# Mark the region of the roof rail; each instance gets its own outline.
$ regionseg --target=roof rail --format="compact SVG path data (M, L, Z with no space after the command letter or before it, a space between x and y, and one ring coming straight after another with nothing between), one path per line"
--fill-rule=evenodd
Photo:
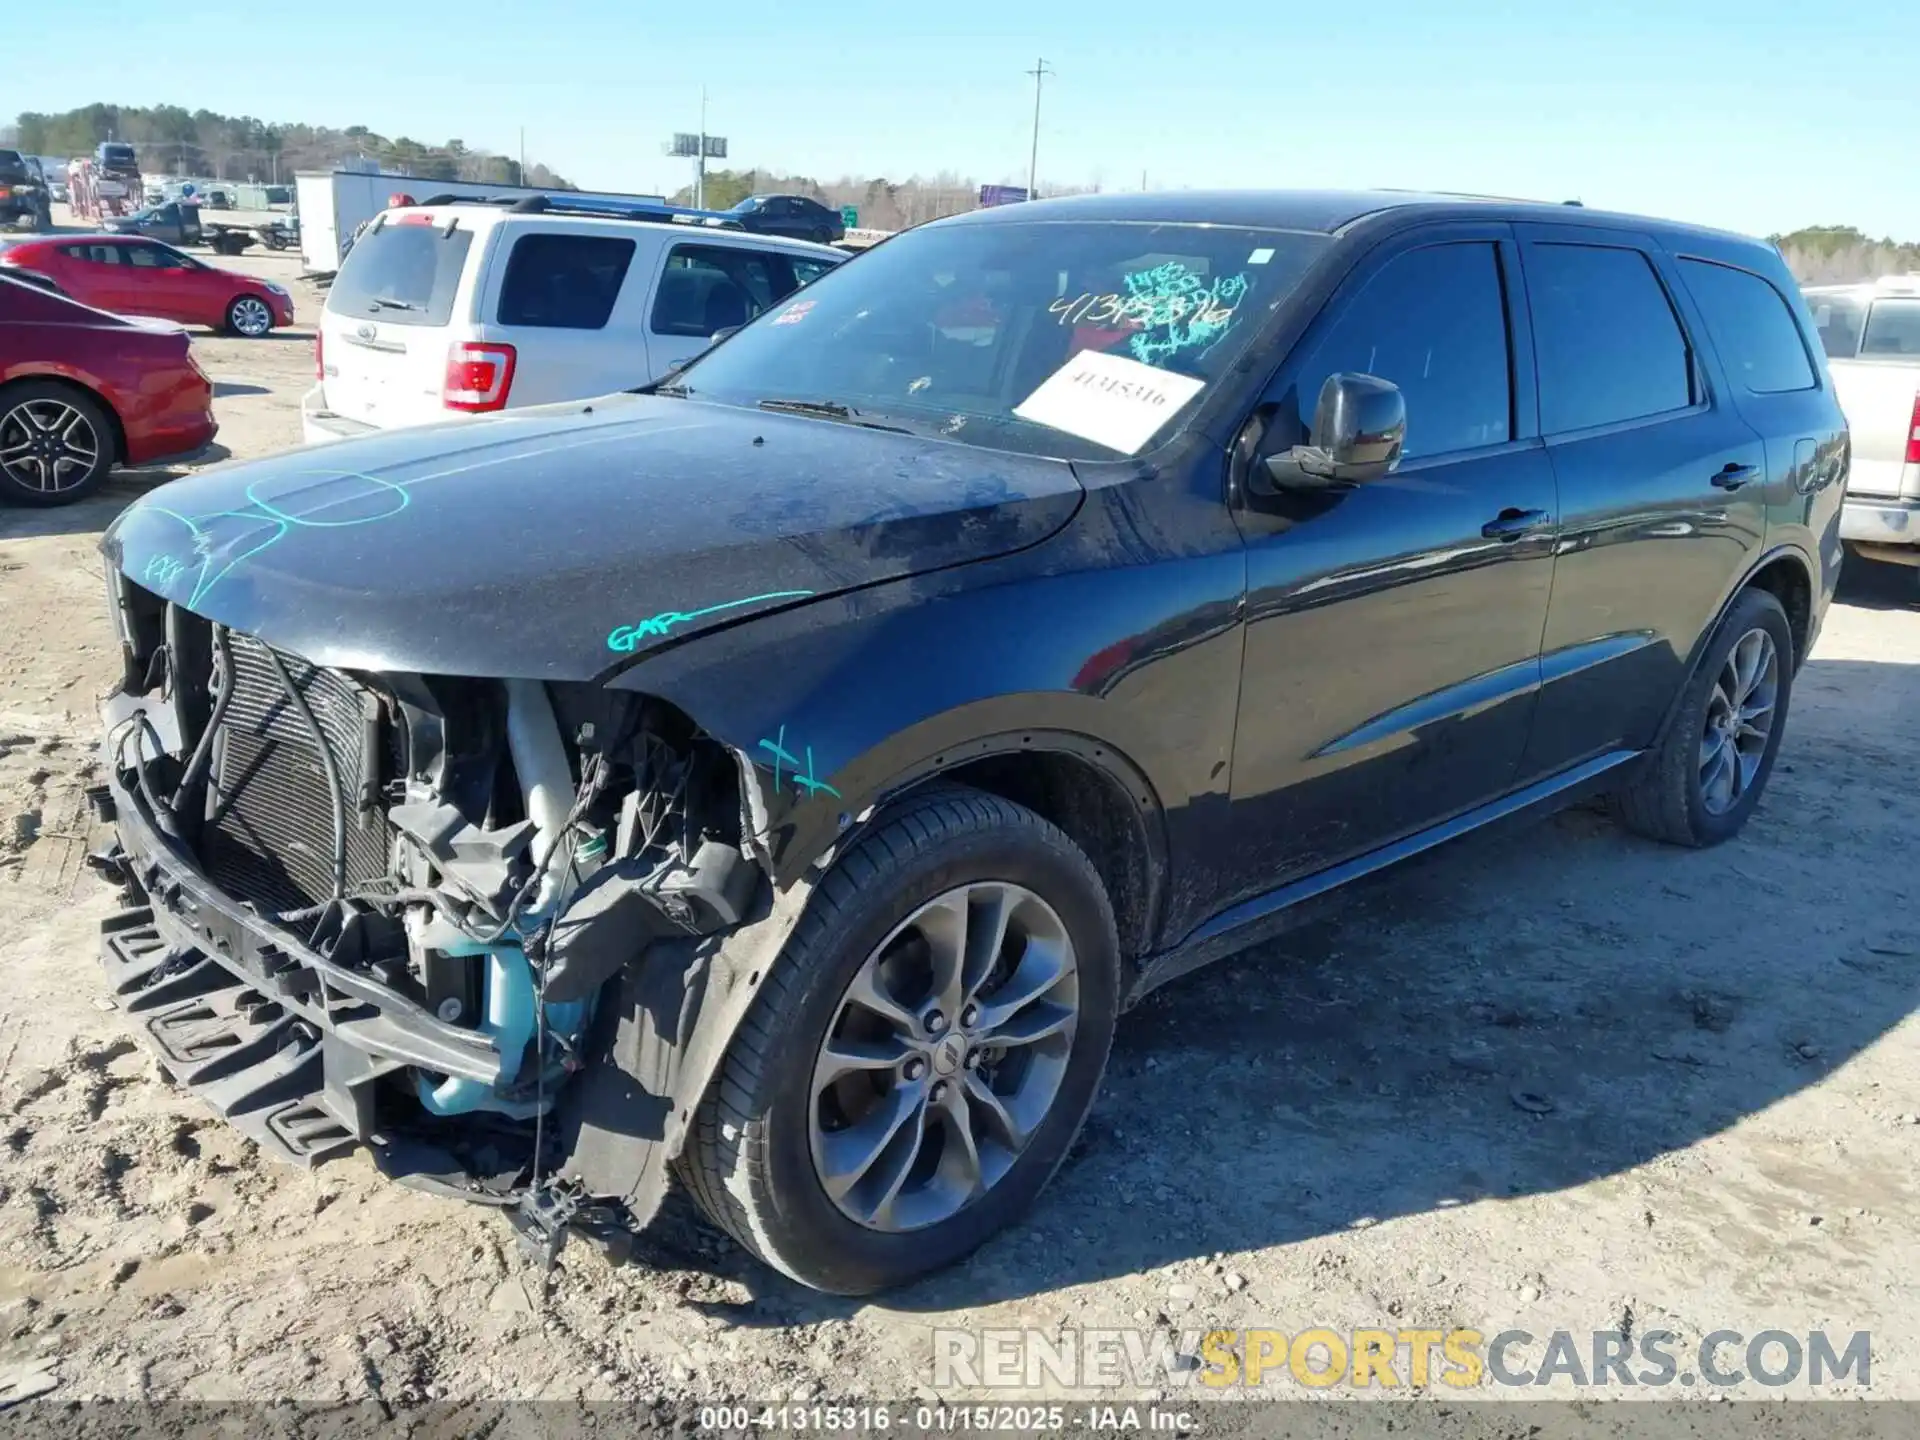
M439 193L416 203L422 208L451 204L472 204L504 207L510 214L542 214L591 218L627 219L660 223L675 223L706 228L740 230L745 229L738 221L667 205L623 205L611 202L564 200L548 193L522 196L460 196Z

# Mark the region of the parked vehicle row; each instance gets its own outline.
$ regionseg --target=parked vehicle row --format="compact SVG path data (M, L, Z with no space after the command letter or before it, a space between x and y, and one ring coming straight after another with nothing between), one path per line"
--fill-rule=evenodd
M302 1163L350 1147L501 1205L545 1241L595 1198L645 1224L676 1174L714 1222L779 1271L824 1290L867 1293L957 1260L1017 1217L1059 1168L1096 1097L1118 1013L1160 984L1269 935L1327 892L1473 830L1603 794L1628 828L1681 847L1730 839L1759 805L1838 572L1848 435L1812 316L1774 249L1732 234L1555 206L1397 194L1107 194L984 210L907 231L847 267L822 248L752 235L458 204L388 213L355 246L323 314L319 426L345 438L323 468L305 451L195 475L126 510L105 539L125 681L106 706L113 872L130 907L105 927L109 983L168 1068L270 1152ZM698 353L642 392L397 433L417 420L606 388Z
M33 273L0 269L0 500L38 506L72 503L99 488L115 465L146 466L204 451L216 433L210 380L194 360L188 335L178 326L105 314L36 284L21 283Z

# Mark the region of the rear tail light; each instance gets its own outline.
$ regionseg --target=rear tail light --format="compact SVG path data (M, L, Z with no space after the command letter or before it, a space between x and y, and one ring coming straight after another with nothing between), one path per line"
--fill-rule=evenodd
M516 363L516 352L512 345L465 342L457 342L449 348L443 391L443 405L448 409L467 412L498 411L506 406Z
M1920 394L1916 394L1913 410L1909 420L1908 441L1905 452L1905 461L1909 464L1920 464Z
M316 328L315 337L315 353L316 381L323 381L325 373L324 362L324 332Z

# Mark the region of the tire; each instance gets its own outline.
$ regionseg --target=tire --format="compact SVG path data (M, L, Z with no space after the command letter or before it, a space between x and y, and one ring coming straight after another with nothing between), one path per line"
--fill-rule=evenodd
M1063 1162L1099 1090L1118 1008L1119 954L1111 905L1093 865L1060 830L1030 811L993 795L945 786L903 801L829 870L737 1031L695 1118L677 1171L708 1216L760 1259L802 1284L840 1295L866 1294L903 1283L960 1260L1022 1214ZM1026 1048L1015 1039L997 1057L989 1044L980 1070L956 1054L985 1031L952 1025L920 1067L924 1097L947 1090L949 1108L928 1104L929 1130L916 1142L911 1123L899 1130L917 1161L937 1161L937 1173L915 1180L902 1161L899 1207L917 1204L934 1219L891 1227L860 1222L827 1192L816 1145L826 1133L851 1135L856 1126L828 1132L820 1118L841 1092L814 1089L822 1044L850 1015L874 1021L847 992L873 956L898 954L890 939L930 903L978 881L977 894L1008 896L1010 937L1031 917L1052 938L1021 956L1058 955L1060 935L1070 944L1073 997L1055 1008L1061 989L1034 988L1039 1000L1007 1002L1014 1017L1078 1006L1072 1029ZM956 1113L991 1126L974 1088L999 1089L1011 1065L1015 1101L1026 1100L1025 1085L1053 1075L1053 1088L1028 1110L1024 1148L1008 1148L990 1133L961 1147L950 1127ZM959 1018L982 1020L1014 978L995 979L1012 960L999 959ZM911 1091L912 1058L900 1066L844 1076L860 1086L890 1084L889 1099ZM946 1178L950 1154L963 1175L969 1153L979 1190L947 1214L947 1194L968 1188Z
M226 309L225 320L227 330L245 338L256 339L265 337L273 327L272 311L266 302L253 295L243 295L234 298Z
M0 499L27 506L48 507L74 503L95 492L105 481L117 459L118 432L110 411L96 395L62 382L34 380L0 387ZM57 444L45 440L49 428L56 433Z
M1609 797L1612 814L1631 831L1667 843L1698 848L1721 843L1739 833L1761 799L1784 733L1796 663L1790 621L1776 597L1764 590L1750 588L1739 595L1715 633L1663 737L1633 779ZM1755 636L1763 636L1771 651L1772 678L1764 739L1751 747L1751 770L1737 747L1749 726L1735 728L1734 790L1725 789L1728 761L1706 768L1729 691L1738 688L1738 677L1728 671L1738 647L1756 645ZM1761 686L1742 709L1758 707Z
M812 242L821 245L829 245L832 241L831 231L823 228L814 231L810 238Z

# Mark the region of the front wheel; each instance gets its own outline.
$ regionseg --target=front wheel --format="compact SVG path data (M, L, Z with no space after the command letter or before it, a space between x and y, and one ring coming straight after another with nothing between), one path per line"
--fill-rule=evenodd
M830 870L738 1030L690 1132L680 1171L705 1213L761 1258L802 1284L840 1294L865 1294L899 1284L959 1260L1024 1212L1064 1159L1098 1092L1118 1010L1118 949L1110 902L1093 866L1062 832L1030 811L995 796L948 787L900 804Z
M1613 812L1630 830L1672 844L1699 847L1720 843L1738 833L1760 801L1783 736L1795 665L1792 625L1775 595L1752 588L1739 595L1720 626L1683 695L1669 730L1633 780L1610 798Z
M268 334L274 324L271 311L265 302L254 296L239 296L231 302L226 313L226 322L229 329L245 338L261 338Z

